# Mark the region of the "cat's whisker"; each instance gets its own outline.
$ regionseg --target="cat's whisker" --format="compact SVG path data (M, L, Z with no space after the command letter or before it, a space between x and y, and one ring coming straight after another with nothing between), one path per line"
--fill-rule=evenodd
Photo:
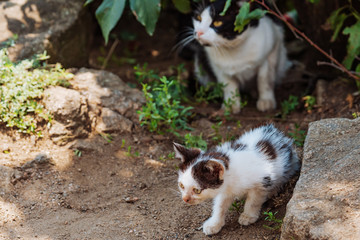
M191 34L180 41L171 49L171 53L175 51L180 52L184 47L195 39L193 34Z

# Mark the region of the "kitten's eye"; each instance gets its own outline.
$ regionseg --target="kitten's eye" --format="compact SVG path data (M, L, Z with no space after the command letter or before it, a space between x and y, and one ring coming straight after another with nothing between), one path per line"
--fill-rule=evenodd
M199 14L198 16L197 14L196 19L201 22L202 20L201 16Z
M213 24L215 27L219 27L224 23L221 21L214 21Z
M184 189L184 185L181 183L179 183L179 187L182 189Z
M193 190L195 194L200 194L202 190L200 189L194 188Z

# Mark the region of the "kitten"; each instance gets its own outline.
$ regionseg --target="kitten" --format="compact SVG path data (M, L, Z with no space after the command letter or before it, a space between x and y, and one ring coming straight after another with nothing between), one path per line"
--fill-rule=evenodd
M292 140L286 136L272 125L266 125L247 132L235 141L231 142L227 142L213 149L206 152L196 149L188 149L179 144L174 143L174 147L176 155L181 161L178 180L178 184L181 192L183 201L189 204L197 204L209 199L214 199L212 216L203 223L203 232L207 235L212 235L218 233L225 224L225 214L235 197L246 198L244 211L240 216L238 222L242 225L248 225L254 223L258 218L262 205L268 198L277 193L280 188L298 171L300 166L298 157L292 145Z
M232 112L236 113L240 112L240 106L239 86L243 87L256 78L259 97L257 101L257 109L261 111L271 110L276 108L276 103L274 91L275 86L281 79L291 64L287 59L282 27L278 25L267 15L258 20L251 20L241 33L234 31L234 23L240 7L244 1L232 1L231 5L224 16L219 15L224 9L225 0L218 0L214 2L205 1L194 11L193 24L193 28L185 34L182 34L183 38L178 44L194 52L194 66L197 79L204 85L215 79L220 83L224 83L224 102L233 99ZM259 8L260 6L255 3L251 3L251 8Z

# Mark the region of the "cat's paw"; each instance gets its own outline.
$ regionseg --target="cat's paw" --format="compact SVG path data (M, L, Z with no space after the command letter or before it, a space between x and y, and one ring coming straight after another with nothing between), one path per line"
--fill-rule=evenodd
M246 226L253 223L257 221L258 217L257 215L253 216L251 216L245 213L242 213L239 218L238 221L240 225L244 225Z
M263 112L265 111L272 110L276 108L276 103L275 99L259 99L257 102L257 108L258 110Z
M233 103L231 106L231 112L232 114L236 114L240 113L241 109L241 105L236 103ZM222 104L221 111L224 112L226 111L224 110L228 110L228 107L224 104Z
M203 227L203 232L207 235L213 235L219 232L223 226L224 226L225 222L224 220L220 220L212 217L210 218L204 222Z

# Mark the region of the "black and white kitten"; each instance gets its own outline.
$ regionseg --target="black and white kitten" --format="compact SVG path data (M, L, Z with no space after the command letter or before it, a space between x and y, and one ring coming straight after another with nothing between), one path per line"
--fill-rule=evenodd
M188 149L181 145L176 143L174 145L176 156L181 159L178 181L179 188L181 192L183 201L189 204L197 204L209 199L214 199L212 216L203 224L203 232L207 235L217 234L225 224L225 215L228 209L235 197L246 198L244 209L238 220L241 225L248 225L255 222L258 218L263 203L274 194L298 171L300 166L298 157L292 145L293 141L277 129L272 125L266 125L247 132L234 142L227 142L211 150L204 152L199 149Z
M282 27L278 25L267 15L258 20L252 20L241 33L234 31L234 23L240 7L244 1L232 1L231 5L224 16L219 15L223 11L226 0L208 1L204 0L194 12L193 23L193 28L187 32L187 36L182 39L179 44L185 45L195 53L194 60L196 77L204 85L215 79L220 83L225 84L224 93L224 100L233 99L232 112L237 114L240 110L240 106L239 88L245 85L256 78L258 94L257 109L261 111L271 110L276 108L276 103L274 91L275 86L281 79L287 70L291 65L287 58ZM260 7L255 3L251 3L252 8Z

